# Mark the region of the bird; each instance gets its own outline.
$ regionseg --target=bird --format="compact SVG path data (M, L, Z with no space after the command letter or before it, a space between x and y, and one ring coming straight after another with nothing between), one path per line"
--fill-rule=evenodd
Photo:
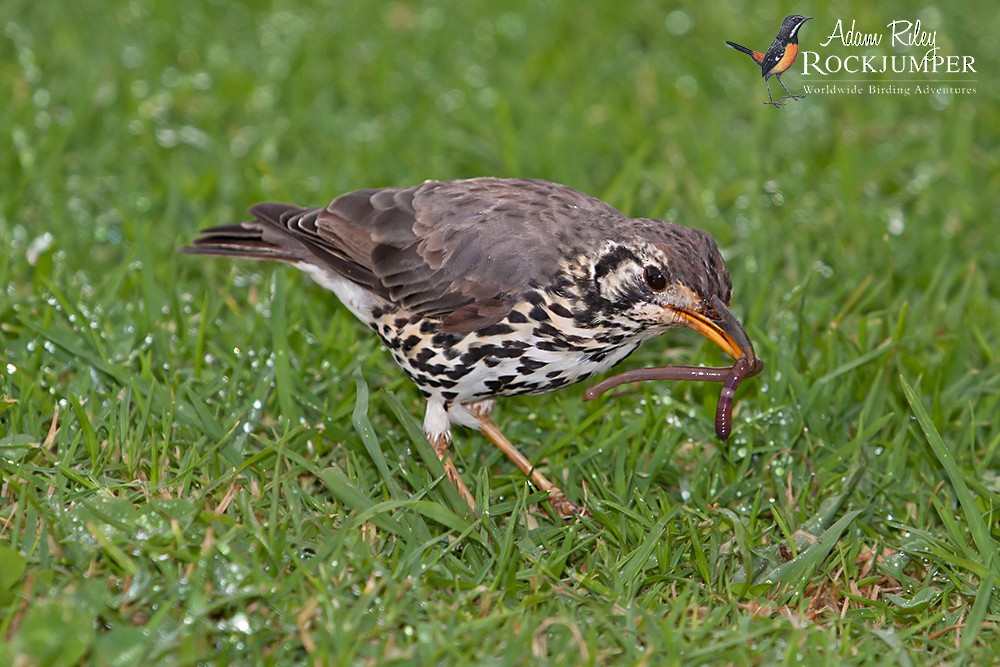
M726 41L727 46L750 56L761 68L763 78L768 91L769 101L764 103L780 108L785 103L773 101L768 81L771 76L775 77L787 93L781 98L801 99L805 96L792 94L781 80L781 76L795 61L799 52L798 33L803 24L812 18L799 15L789 15L783 20L780 30L765 53L758 52L731 41Z
M542 180L481 177L446 181L429 180L415 186L362 189L340 195L325 207L311 208L272 202L254 204L249 210L250 220L203 229L183 253L278 261L300 269L335 296L355 317L372 329L427 401L422 430L442 462L446 475L474 512L476 503L451 459L452 424L472 428L487 436L547 497L548 504L559 517L586 515L586 508L573 502L504 436L490 415L497 398L548 392L591 377L619 363L645 342L682 325L701 333L735 359L754 359L753 347L741 323L728 309L732 295L731 275L711 234L668 221L628 217L609 204L566 186Z

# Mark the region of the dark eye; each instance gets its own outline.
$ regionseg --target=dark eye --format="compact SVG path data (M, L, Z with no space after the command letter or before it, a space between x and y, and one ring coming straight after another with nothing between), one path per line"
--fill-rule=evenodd
M658 292L664 290L667 285L667 280L658 267L651 265L647 265L644 269L644 277L647 284L651 289Z

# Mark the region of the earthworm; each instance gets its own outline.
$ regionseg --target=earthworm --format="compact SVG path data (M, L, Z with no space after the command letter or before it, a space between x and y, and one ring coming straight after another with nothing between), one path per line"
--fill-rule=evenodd
M751 362L747 357L736 359L732 367L670 366L636 369L610 377L587 389L583 398L589 401L622 384L652 380L682 380L720 382L724 383L717 406L715 423L717 436L723 440L727 440L731 432L732 406L736 391L742 380L760 373L764 363L757 357Z
M723 384L717 406L715 422L716 432L719 438L724 441L728 439L731 432L732 408L736 390L739 384L746 375L749 367L745 358L739 358L734 363Z
M661 367L643 368L626 371L606 379L587 389L584 395L584 399L589 401L610 390L622 384L654 380L681 380L719 382L725 382L733 367L666 366Z

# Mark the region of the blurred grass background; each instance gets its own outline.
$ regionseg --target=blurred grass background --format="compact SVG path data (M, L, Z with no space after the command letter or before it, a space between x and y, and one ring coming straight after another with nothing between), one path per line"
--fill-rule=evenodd
M0 8L0 244L0 473L0 662L26 664L390 664L394 663L563 664L991 663L997 645L1000 434L998 429L1000 284L1000 90L997 86L999 15L983 2L758 6L749 2L697 3L444 2L44 3L10 0ZM589 191L630 214L669 218L711 231L724 249L735 284L734 311L743 319L768 370L740 390L733 438L723 447L712 436L716 386L645 386L595 404L582 403L582 387L502 402L497 416L507 435L569 490L584 490L594 518L571 525L549 518L522 477L479 435L459 431L455 449L470 485L488 511L469 517L419 436L420 397L362 326L322 290L289 269L176 255L199 227L239 219L248 205L264 198L318 205L350 189L477 175L541 177ZM895 18L922 18L944 53L976 56L975 96L814 96L771 110L756 67L722 42L766 48L785 13L815 15L801 31L802 48L816 50L838 17L875 31ZM627 365L721 362L696 336L678 333L634 356ZM783 79L795 93L809 80L794 69Z

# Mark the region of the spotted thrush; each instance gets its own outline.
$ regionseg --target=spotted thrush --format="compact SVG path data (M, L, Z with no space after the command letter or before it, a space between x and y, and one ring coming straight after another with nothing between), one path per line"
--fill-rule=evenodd
M729 312L731 278L715 241L708 233L666 221L627 217L608 204L570 188L541 180L477 178L445 182L429 181L413 187L358 190L338 197L323 209L278 203L260 203L249 209L254 220L208 228L183 252L282 261L302 270L327 289L379 336L428 402L422 429L444 463L447 475L473 509L476 504L449 456L452 423L480 430L548 495L548 503L561 516L583 512L506 439L489 416L497 397L544 393L588 378L614 366L648 340L682 325L700 332L736 359L753 358L753 348L740 322Z

